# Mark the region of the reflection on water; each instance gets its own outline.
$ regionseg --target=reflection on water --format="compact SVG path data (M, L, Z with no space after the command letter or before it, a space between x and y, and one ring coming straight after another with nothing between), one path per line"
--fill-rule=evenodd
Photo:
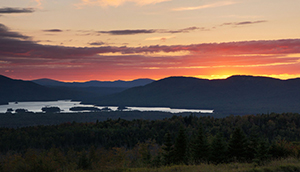
M175 113L189 112L198 113L213 113L213 110L207 110L191 109L176 109L164 107L128 107L128 110L132 110L145 111L159 111Z
M35 112L42 112L42 107L49 106L54 106L58 107L64 112L68 113L69 112L74 112L69 110L72 107L79 107L77 106L84 107L96 107L100 109L107 108L111 109L111 110L115 111L119 108L116 106L104 106L84 105L80 104L80 101L62 100L58 100L60 101L45 101L25 102L11 102L10 101L8 105L0 105L0 113L5 113L9 109L11 109L15 111L17 109L27 109L28 111ZM123 111L136 111L134 110L141 111L159 111L175 113L189 112L198 113L213 113L213 110L209 110L189 109L173 109L165 107L126 107L128 108Z
M63 110L63 112L72 112L68 110L71 107L80 105L80 101L61 100L57 101L43 101L25 102L9 102L9 104L7 105L1 105L0 108L0 112L3 113L4 113L8 110L6 109L12 108L13 110L20 109L27 109L28 111L35 112L42 112L42 107L49 106L56 106Z

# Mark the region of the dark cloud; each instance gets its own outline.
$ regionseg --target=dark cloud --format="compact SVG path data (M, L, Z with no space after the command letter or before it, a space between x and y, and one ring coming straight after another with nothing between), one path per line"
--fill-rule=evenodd
M8 7L4 8L0 8L0 13L4 14L17 13L31 13L35 12L35 9L31 8L13 8Z
M193 27L189 27L187 28L176 30L168 30L161 32L164 33L189 33L191 31L201 30L205 30L205 28Z
M72 47L58 46L44 45L31 41L22 40L14 39L10 39L0 38L0 56L25 57L31 58L62 59L83 59L89 57L96 56L100 54L107 53L120 53L125 54L148 53L167 52L190 51L191 53L202 54L221 54L225 55L246 54L277 54L300 53L300 39L281 40L267 41L254 41L238 42L214 44L201 44L183 45L163 46L155 45L157 46L134 47L125 47L127 46L119 47L112 46L92 47Z
M244 25L255 24L267 22L266 20L260 20L258 21L248 21L238 22L228 23L224 23L220 26L228 25L232 25L235 26Z
M4 25L0 23L0 38L12 39L13 38L28 39L29 37L16 32L11 32L8 27L7 27Z
M138 29L136 30L119 30L103 31L99 31L99 33L109 34L114 35L128 35L141 34L145 34L154 33L157 31L153 29L148 30L144 29Z
M105 43L101 41L99 42L95 42L89 43L89 45L100 46L100 45L104 45Z
M204 31L202 30L207 30L207 29L203 27L199 28L201 27L197 27L193 26L195 27L190 27L182 29L174 30L164 30L166 29L157 30L158 33L188 33L192 31L196 31L199 30Z
M158 29L135 29L117 30L103 31L99 31L96 33L115 35L130 35L143 34L162 33L168 33L172 34L183 33L188 33L194 31L208 31L212 29L203 27L198 27L192 26L194 27L190 27L176 30ZM260 23L267 22L266 20L260 20L258 21L245 21L241 22L225 23L221 24L220 26L230 25L235 26L243 25L256 24Z
M188 51L194 54L208 54L229 55L252 54L279 54L300 53L300 39L272 40L252 41L236 42L201 44L181 45L163 46L157 45L153 46L135 47L131 47L123 46L119 47L115 46L87 47L70 47L62 46L42 45L37 42L26 39L14 39L17 38L29 38L17 32L11 32L7 27L0 23L0 61L2 57L26 57L26 59L68 59L73 60L80 59L82 60L91 57L96 58L105 53L121 53L125 55L143 53L171 52ZM95 42L90 44L99 45L104 42Z
M191 69L191 70L200 68L210 69L214 67L223 67L231 60L233 67L247 67L268 66L286 64L297 64L300 58L277 58L292 53L300 53L300 39L275 40L263 41L252 41L202 44L159 46L161 45L139 47L115 46L81 47L67 47L62 45L58 46L48 45L43 45L30 40L20 39L10 39L10 37L0 37L0 68L17 71L25 76L30 75L25 72L32 71L31 75L36 75L36 68L52 74L54 72L60 75L66 72L72 73L72 77L76 73L81 74L84 70L86 75L97 72L97 75L107 75L107 73L116 73L124 75L126 71L135 71L132 73L140 73L145 69L156 69ZM186 51L191 52L184 55L160 56L153 58L147 56L153 53L164 52L166 53L179 52ZM107 53L117 53L113 54L107 55Z
M187 33L192 31L201 30L208 30L204 28L194 27L189 27L187 28L177 30L173 30L159 29L145 29L129 30L131 29L125 30L120 30L102 31L98 31L98 33L114 35L128 35L143 34L160 33L173 33L171 34L180 33Z
M63 30L57 29L52 29L48 30L42 30L45 32L63 32Z
M266 20L261 20L259 21L247 21L236 23L236 25L241 25L254 24L260 23L267 22Z

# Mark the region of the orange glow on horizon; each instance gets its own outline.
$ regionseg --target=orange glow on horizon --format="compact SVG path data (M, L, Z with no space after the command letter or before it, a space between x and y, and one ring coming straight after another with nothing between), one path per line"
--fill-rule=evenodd
M119 80L126 81L132 81L138 79L145 79L145 78L154 80L158 80L169 77L174 76L193 77L201 79L207 79L211 80L220 79L225 79L235 75L243 75L256 76L260 76L274 78L284 80L292 79L296 78L300 78L300 74L269 74L271 75L265 74L260 74L262 75L256 74L237 73L227 73L229 74L223 73L225 74L221 74L203 75L174 75L158 77L131 77L134 79L125 79L127 78L121 79L123 78L115 79L99 79L95 78L91 79L75 80L59 80L57 81L66 82L87 82L92 80L103 81L115 81ZM57 79L52 79L55 80Z
M254 76L258 76L274 78L284 80L292 79L296 78L300 78L300 74L273 74L269 75L265 74L261 75L253 74L232 74L230 75L196 75L191 77L194 77L204 79L214 80L215 79L225 79L235 75L243 75Z

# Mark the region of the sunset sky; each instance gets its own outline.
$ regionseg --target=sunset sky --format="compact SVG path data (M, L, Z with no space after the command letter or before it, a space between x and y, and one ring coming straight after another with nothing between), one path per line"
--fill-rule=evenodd
M113 80L130 80L141 78L161 79L170 76L189 76L212 79L219 78L225 78L231 75L260 75L284 79L300 77L300 0L0 0L0 74L16 79L31 80L41 78L49 78L62 81Z

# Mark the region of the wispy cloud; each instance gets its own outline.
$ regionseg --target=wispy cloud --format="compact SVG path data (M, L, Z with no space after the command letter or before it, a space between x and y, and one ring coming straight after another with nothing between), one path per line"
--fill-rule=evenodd
M193 26L195 27L190 27L182 29L176 30L170 30L162 31L162 33L188 33L192 31L203 30L201 31L209 30L207 28L201 27L197 27Z
M166 36L164 37L155 37L147 38L145 39L151 41L155 41L159 40L163 42L164 42L169 39L175 38L177 37L171 36Z
M244 25L255 24L267 22L266 20L260 20L256 21L248 21L238 22L224 23L220 26L228 25L232 25L235 26Z
M134 29L118 30L102 31L98 31L98 33L114 35L128 35L143 34L160 33L169 33L173 34L180 33L188 33L192 31L201 30L207 30L206 28L202 27L189 27L187 28L175 30L159 29Z
M4 14L19 13L32 13L36 10L32 8L15 8L7 7L5 8L0 8L0 14Z
M217 7L226 6L234 4L238 3L237 2L231 1L221 1L219 2L213 3L199 6L185 7L175 8L171 10L174 11L185 11L196 10L209 8L213 8Z
M263 18L263 16L257 15L223 15L225 16L221 16L221 18L237 18L246 19L244 18L248 19L252 19Z
M59 29L51 29L47 30L42 30L45 32L63 32L63 30Z
M154 33L158 30L152 29L140 29L132 30L128 29L126 30L119 30L103 31L98 31L98 33L108 34L115 35L128 35L141 34L145 34Z
M120 35L128 35L147 34L159 33L164 34L172 34L185 33L189 33L195 31L209 31L218 27L223 26L230 26L228 25L234 26L249 25L253 24L257 24L261 23L268 22L267 20L259 20L255 21L246 21L236 22L224 23L215 27L211 28L201 27L192 26L194 27L189 27L181 29L174 30L162 29L132 29L118 30L100 31L95 32L99 34Z
M101 41L97 41L99 42L92 42L88 44L91 45L96 46L105 45L105 43Z
M201 44L183 45L161 46L157 45L153 46L137 47L125 47L127 46L119 47L111 46L90 48L86 47L79 48L75 47L55 46L45 45L39 44L36 42L26 40L22 40L30 37L23 35L19 33L10 31L4 24L0 24L0 38L1 42L0 51L0 55L6 52L9 54L14 54L14 51L23 51L28 53L27 56L32 57L38 54L39 57L51 58L62 57L70 57L70 58L86 56L91 56L103 53L116 53L118 52L123 54L142 53L172 52L183 51L190 51L191 53L202 54L202 53L229 55L233 55L236 57L239 57L235 55L254 54L281 54L300 53L300 39L273 40L267 41L251 41L237 42L221 43ZM103 42L97 42L96 44L103 44ZM14 39L19 38L21 39Z
M38 7L39 7L43 4L42 3L41 1L43 0L35 0L35 2L36 2Z
M43 1L45 0L30 0L34 2L34 6L33 4L34 8L39 9L43 9Z
M81 2L77 4L74 5L79 8L80 8L84 6L91 6L95 5L104 7L111 6L117 7L118 6L122 5L127 2L132 2L138 5L142 5L140 6L146 5L159 3L167 1L172 1L170 0L81 0Z

